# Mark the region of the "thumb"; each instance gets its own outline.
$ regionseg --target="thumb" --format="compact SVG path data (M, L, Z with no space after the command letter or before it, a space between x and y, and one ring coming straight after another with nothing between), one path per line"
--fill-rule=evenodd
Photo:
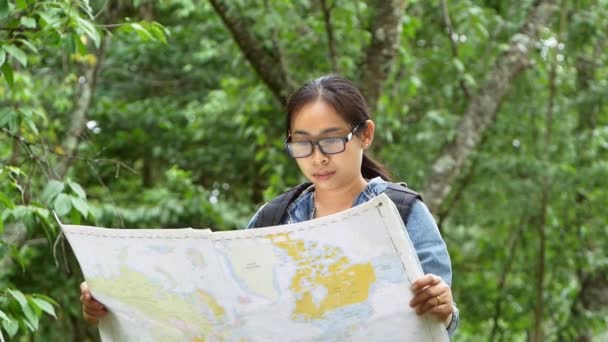
M83 295L85 299L89 300L91 297L90 291L89 290L88 285L86 282L82 282L80 285L81 294Z

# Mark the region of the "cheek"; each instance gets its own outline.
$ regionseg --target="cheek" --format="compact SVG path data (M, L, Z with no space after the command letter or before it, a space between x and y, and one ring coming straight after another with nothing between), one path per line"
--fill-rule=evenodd
M296 161L296 163L301 171L302 171L306 170L306 166L307 164L305 159L308 159L306 158L298 158L294 160Z

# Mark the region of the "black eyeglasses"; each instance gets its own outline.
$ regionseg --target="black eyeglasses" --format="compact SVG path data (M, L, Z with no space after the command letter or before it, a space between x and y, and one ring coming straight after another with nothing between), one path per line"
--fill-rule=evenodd
M314 141L301 141L291 142L291 136L287 137L284 143L285 148L289 155L294 158L304 158L313 154L314 146L316 145L322 153L327 155L340 153L345 151L346 143L350 141L353 138L354 134L362 124L357 124L345 137L330 137L321 139Z

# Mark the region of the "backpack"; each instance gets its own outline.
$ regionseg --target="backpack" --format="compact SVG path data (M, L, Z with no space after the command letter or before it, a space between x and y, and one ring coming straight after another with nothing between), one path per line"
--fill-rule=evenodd
M279 225L283 218L287 212L287 208L303 191L309 187L312 183L306 182L291 189L278 196L268 203L263 207L253 228L265 227ZM422 201L421 195L409 189L406 183L390 183L384 192L395 204L398 209L403 222L406 223L410 213L412 206L416 199Z

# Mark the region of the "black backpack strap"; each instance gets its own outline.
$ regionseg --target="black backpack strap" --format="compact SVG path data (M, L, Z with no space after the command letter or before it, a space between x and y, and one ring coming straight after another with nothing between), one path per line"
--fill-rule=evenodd
M287 207L305 190L313 183L306 182L291 189L278 196L264 206L261 210L258 219L256 220L254 228L266 227L271 226L279 225L287 210Z
M394 202L398 209L401 217L404 223L407 224L407 220L410 214L412 207L416 200L423 200L420 194L417 193L408 188L406 183L392 183L385 189L384 193Z

